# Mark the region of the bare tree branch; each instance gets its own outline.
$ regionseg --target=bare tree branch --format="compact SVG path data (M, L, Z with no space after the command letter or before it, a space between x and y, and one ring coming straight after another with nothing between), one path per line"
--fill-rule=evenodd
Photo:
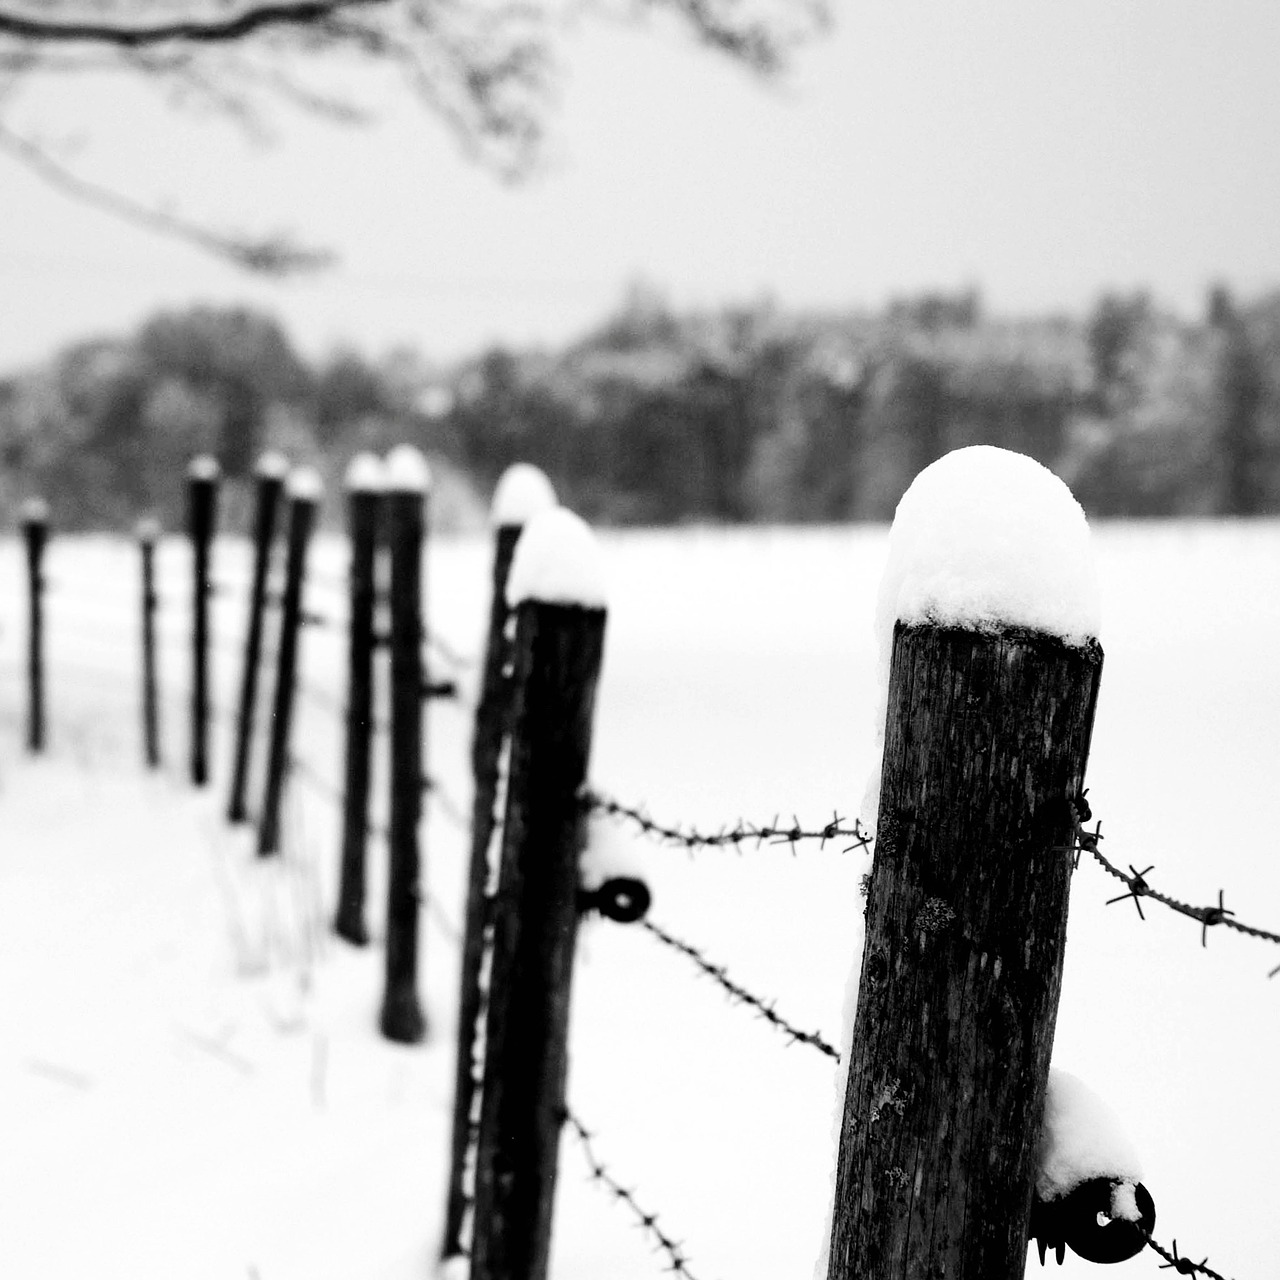
M216 231L161 209L157 209L92 182L66 168L35 141L14 132L0 122L0 148L25 164L45 181L80 200L134 224L190 243L248 270L265 275L279 277L320 269L330 264L334 258L330 251L299 246L282 234L257 238Z
M221 17L176 20L148 25L117 24L86 21L52 21L25 10L0 9L0 34L44 42L102 43L125 48L137 48L168 42L211 43L233 41L267 27L302 26L321 21L343 10L388 4L391 0L298 0L294 3L261 3Z

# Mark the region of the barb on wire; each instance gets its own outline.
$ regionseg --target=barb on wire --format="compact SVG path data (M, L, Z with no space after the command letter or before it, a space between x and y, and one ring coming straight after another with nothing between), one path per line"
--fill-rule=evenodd
M588 788L580 795L584 810L631 821L645 834L667 843L688 849L731 846L740 852L744 843L753 842L757 848L765 842L775 845L790 845L793 855L798 842L812 840L820 841L820 846L838 839L852 839L843 851L869 847L874 837L857 820L850 826L836 813L825 826L807 830L794 816L790 826L781 825L777 815L770 824L758 825L739 819L733 827L722 827L718 832L702 832L692 827L669 826L652 819L643 808L626 805L598 791Z
M661 1227L655 1214L643 1208L635 1197L634 1193L615 1178L597 1156L593 1144L593 1136L567 1106L563 1112L564 1121L571 1127L578 1139L589 1167L591 1179L601 1184L617 1200L625 1204L632 1213L637 1223L653 1240L658 1248L666 1255L668 1262L665 1270L688 1280L695 1280L682 1246Z
M1207 1265L1208 1261L1207 1256L1198 1263L1179 1254L1176 1237L1173 1241L1172 1251L1167 1249L1151 1237L1150 1233L1144 1232L1148 1246L1165 1259L1158 1269L1171 1269L1179 1274L1208 1276L1211 1280L1227 1280L1227 1278Z
M697 948L676 938L659 926L646 919L640 919L637 923L663 944L693 960L698 967L715 981L736 1000L754 1009L770 1024L787 1036L789 1042L807 1044L837 1062L841 1061L839 1052L818 1033L802 1031L778 1014L772 1004L757 997L729 977L724 966L714 964Z
M1202 947L1207 945L1207 932L1210 927L1222 925L1241 933L1280 945L1280 935L1236 920L1234 911L1225 907L1223 890L1219 889L1217 905L1195 906L1171 897L1153 888L1145 877L1154 867L1148 866L1140 872L1131 864L1128 873L1121 870L1102 854L1098 846L1103 837L1099 821L1093 831L1084 830L1083 824L1093 815L1083 794L1070 802L1073 830L1073 844L1065 851L1074 854L1077 864L1082 853L1088 853L1111 875L1126 885L1128 892L1108 900L1108 905L1132 898L1142 917L1141 898L1148 898L1202 924ZM1271 976L1280 971L1279 966L1271 971Z

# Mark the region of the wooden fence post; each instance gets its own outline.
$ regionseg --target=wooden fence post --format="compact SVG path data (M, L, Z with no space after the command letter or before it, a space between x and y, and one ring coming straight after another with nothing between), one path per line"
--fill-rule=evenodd
M290 735L296 688L296 670L307 551L321 492L320 476L313 469L304 467L291 472L286 483L289 507L286 571L282 600L278 652L264 796L258 834L258 855L264 857L278 853L280 846L280 810L289 762Z
M372 732L374 617L376 598L378 524L385 478L382 461L370 452L354 456L346 472L350 550L348 668L342 841L335 933L355 945L366 945L370 937L365 918L367 846Z
M473 801L471 846L461 961L450 1170L441 1254L445 1258L460 1255L468 1199L464 1186L465 1163L473 1134L476 1022L481 1009L480 977L484 947L485 903L489 847L495 824L500 753L508 722L512 681L505 675L510 655L506 585L516 544L525 523L540 511L557 505L554 490L543 472L527 463L510 466L499 480L492 504L490 525L495 529L491 606L481 688L475 715L472 745Z
M507 787L497 892L492 899L491 953L484 1041L485 1062L476 1150L474 1227L471 1248L471 1280L544 1280L548 1261L560 1131L564 1118L570 991L578 918L578 860L585 826L580 794L586 779L606 619L598 553L591 532L570 512L553 508L532 519L518 543L507 595L516 612L514 696L507 761Z
M204 455L193 459L187 468L188 529L193 555L191 731L190 756L191 781L199 787L209 781L208 725L209 721L209 606L212 589L210 574L210 555L216 522L217 496L221 472L218 462L211 456Z
M287 460L279 452L267 452L260 456L255 469L256 495L253 534L254 555L231 787L228 809L228 821L235 824L248 818L247 793L261 658L266 592L279 505L288 467Z
M157 768L160 763L156 628L156 615L158 600L155 583L155 548L161 531L155 519L145 519L138 522L136 533L140 552L141 584L142 723L145 761L150 768Z
M425 537L425 507L431 474L420 451L404 444L389 452L386 462L386 493L383 506L390 566L390 723L390 793L388 835L389 860L384 992L380 1016L381 1033L393 1042L416 1043L426 1035L426 1019L418 994L418 929L421 867L418 829L421 816L424 790L422 616L422 566Z
M44 659L44 588L43 558L49 531L49 507L43 498L31 498L23 504L20 515L27 556L29 609L28 618L28 749L33 753L43 753L46 742Z
M946 617L942 596L881 619L894 627L874 864L866 902L866 930L844 1100L828 1266L828 1279L1015 1280L1025 1273L1034 1165L1059 996L1072 863L1072 800L1082 788L1102 661L1098 641L1046 628L1014 611L968 622ZM992 544L1034 565L1041 550L998 505L979 485L965 501L991 507ZM931 507L926 518L942 526L943 592L968 568L953 553L969 532L964 520L951 526ZM954 496L941 482L913 510ZM1070 503L1087 547L1083 515L1059 480L1048 477ZM924 568L903 577L913 591L933 580ZM957 468L934 476L980 480L988 473ZM895 523L895 534L912 495L909 489ZM1013 480L1036 477L1013 466Z

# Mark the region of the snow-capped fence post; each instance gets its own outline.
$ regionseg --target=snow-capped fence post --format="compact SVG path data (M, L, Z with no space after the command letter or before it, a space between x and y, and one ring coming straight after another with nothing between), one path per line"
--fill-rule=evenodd
M44 614L44 588L43 557L48 538L49 524L49 505L41 498L33 498L26 501L21 508L20 521L25 544L28 574L28 722L27 745L32 754L43 752L45 745Z
M416 1043L426 1035L426 1020L418 994L418 929L421 894L419 832L424 790L423 715L423 685L422 563L425 539L425 508L431 473L420 451L404 444L392 450L386 458L386 490L383 507L389 563L390 779L388 838L389 867L383 1001L380 1014L381 1034L395 1042Z
M364 945L370 940L365 919L366 867L371 757L374 630L378 526L384 480L383 462L370 452L353 457L345 475L348 503L348 525L350 546L348 664L342 837L338 897L333 930L352 944Z
M308 543L313 529L321 491L320 477L313 469L306 467L294 470L285 482L289 501L285 577L282 595L279 637L266 775L258 833L258 855L264 857L278 853L280 846L280 816L284 788L289 765L289 748L296 689L297 654L301 624L303 593Z
M216 521L217 498L220 478L220 466L214 457L203 455L193 459L187 469L188 530L193 552L192 653L190 770L192 782L199 787L205 785L209 780L208 751L209 695L209 604L212 591L210 576L210 556Z
M142 729L145 761L150 768L157 768L160 763L156 628L156 615L158 600L155 584L155 550L160 531L157 522L151 518L139 521L136 530L140 555L141 583Z
M287 460L278 452L266 452L259 458L255 470L255 507L253 531L253 564L231 786L228 807L228 822L244 822L248 817L247 794L261 658L267 583L277 521L277 514L288 468Z
M1035 1163L1060 987L1071 871L1072 798L1081 792L1102 662L1096 627L1096 591L1084 515L1061 481L1027 458L982 446L950 454L919 475L898 507L878 613L882 642L891 651L874 865L867 889L865 937L847 1067L828 1264L828 1280L882 1280L905 1275L963 1280L1011 1280L1024 1274Z
M508 721L512 682L506 673L510 655L506 587L516 543L526 522L539 511L555 505L556 498L549 481L539 469L523 462L508 468L499 481L492 504L491 525L494 529L491 608L480 694L476 710L472 743L473 802L471 846L461 962L450 1173L441 1253L445 1259L462 1253L462 1233L468 1201L464 1186L466 1156L471 1141L476 1021L480 1010L480 976L484 947L485 902L489 845L495 823L500 752Z
M586 779L606 619L601 568L595 538L577 517L558 507L533 517L518 542L508 585L508 600L515 611L514 690L506 756L506 800L501 832L497 888L491 899L490 961L484 1027L484 1069L475 1157L475 1200L470 1280L543 1280L547 1270L560 1131L564 1120L570 990L579 913L579 860L585 819L580 794Z

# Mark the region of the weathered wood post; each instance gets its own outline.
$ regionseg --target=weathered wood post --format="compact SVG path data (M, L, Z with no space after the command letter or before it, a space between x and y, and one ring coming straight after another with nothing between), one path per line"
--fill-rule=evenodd
M1064 485L1038 464L1002 450L981 447L955 451L921 473L898 506L878 613L883 646L892 638L879 810L841 1132L828 1268L829 1279L1013 1280L1024 1275L1034 1167L1059 995L1072 862L1070 801L1082 788L1102 660L1097 634L1096 594L1084 515Z
M44 588L43 558L49 532L49 510L47 502L41 498L32 498L24 502L19 514L25 544L28 575L28 723L27 746L32 753L42 753L46 743L44 659Z
M473 802L471 846L461 961L450 1172L441 1254L445 1259L462 1253L462 1234L468 1203L463 1174L474 1127L476 1021L480 1011L480 975L484 946L485 902L489 847L495 823L500 752L509 716L512 682L506 674L511 650L506 628L510 612L506 600L506 586L514 550L524 525L538 512L557 505L554 490L542 470L522 462L506 469L495 491L491 512L494 540L491 607L480 694L475 715L472 744Z
M289 505L285 579L282 598L278 653L262 811L258 831L258 855L265 857L278 853L280 846L280 811L289 763L289 749L296 688L297 653L300 633L307 550L322 489L319 474L308 466L292 471L286 483Z
M221 471L217 460L206 454L192 460L187 470L188 529L193 555L191 728L190 757L191 780L196 786L204 786L209 780L208 752L209 698L209 606L212 589L210 574L210 556L216 521L217 498Z
M138 521L136 532L140 552L141 590L142 725L145 761L151 769L160 765L156 624L156 615L158 600L155 583L155 549L160 533L159 523L152 518Z
M244 822L248 817L247 794L260 671L267 583L280 501L289 464L281 453L270 451L261 455L255 467L255 507L253 533L253 564L231 786L227 820L232 823Z
M363 946L370 940L365 916L367 847L371 761L374 630L378 525L385 478L382 461L370 452L353 457L344 476L348 499L348 523L350 548L348 664L342 841L335 932L351 943Z
M580 793L587 776L596 688L602 656L606 617L599 552L590 531L574 514L556 507L531 519L516 547L507 596L516 613L514 696L507 761L506 799L497 890L492 900L491 953L485 1022L485 1060L475 1165L475 1208L471 1258L471 1280L543 1280L547 1271L560 1130L564 1116L570 993L578 919L579 858L585 829Z
M393 1042L416 1043L426 1035L426 1019L418 994L419 915L421 866L418 830L422 812L424 768L423 735L422 568L425 533L425 511L430 475L425 458L414 447L403 445L392 450L386 458L386 493L383 506L389 559L390 745L389 860L384 989L380 1018L381 1033Z

